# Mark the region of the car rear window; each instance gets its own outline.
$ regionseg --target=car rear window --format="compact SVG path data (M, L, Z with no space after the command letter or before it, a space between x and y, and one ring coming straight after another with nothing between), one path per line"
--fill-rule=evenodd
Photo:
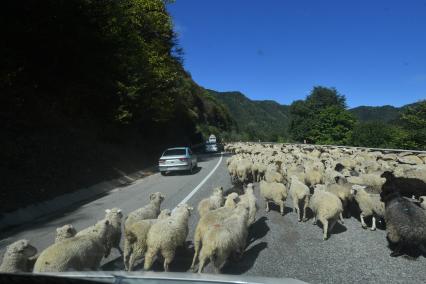
M163 156L171 156L182 155L186 155L186 150L184 149L169 149L164 152Z

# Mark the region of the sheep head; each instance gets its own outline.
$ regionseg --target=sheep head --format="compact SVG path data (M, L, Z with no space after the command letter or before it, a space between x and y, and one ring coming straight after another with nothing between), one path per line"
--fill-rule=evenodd
M21 240L19 240L15 242L8 246L7 250L7 254L10 255L21 255L26 258L32 257L36 255L37 253L37 249L29 243L29 241L25 239Z

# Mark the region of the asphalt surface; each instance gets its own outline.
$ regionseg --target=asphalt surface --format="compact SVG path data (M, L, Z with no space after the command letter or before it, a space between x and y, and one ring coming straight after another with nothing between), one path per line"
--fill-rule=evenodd
M242 260L236 263L231 262L224 268L223 273L241 275L272 277L289 277L312 283L426 283L426 259L422 256L415 259L406 257L391 258L385 237L385 232L382 228L376 231L364 230L357 219L353 217L345 219L345 223L336 225L329 240L322 241L322 229L318 226L312 226L312 220L300 224L291 208L287 207L283 217L271 206L273 210L267 214L264 210L264 202L258 198L259 209L257 213L257 221L251 226L248 245ZM219 163L220 155L200 156L198 171L192 175L178 174L163 177L158 173L137 181L131 185L116 189L93 201L77 205L63 212L39 220L30 226L22 227L0 233L0 255L2 256L7 245L19 239L26 238L41 251L54 242L56 228L66 224L71 223L79 230L93 224L98 220L103 218L105 208L120 207L125 214L146 204L151 193L159 191L167 196L161 207L172 209L189 195ZM220 165L197 191L189 198L188 203L196 207L199 201L209 195L213 187L222 186L228 191L239 189L232 186L226 167L226 156L224 155ZM189 232L186 248L180 249L171 267L171 271L187 272L191 263L193 251L191 242L196 224L199 218L196 209L189 222ZM124 268L122 260L114 249L109 258L103 261L102 270L120 270ZM155 271L161 271L163 266L159 262L153 267ZM208 265L204 272L213 273L212 265ZM142 269L143 264L139 263L135 270ZM287 200L286 205L290 206L292 200ZM256 183L255 191L258 196L258 187Z

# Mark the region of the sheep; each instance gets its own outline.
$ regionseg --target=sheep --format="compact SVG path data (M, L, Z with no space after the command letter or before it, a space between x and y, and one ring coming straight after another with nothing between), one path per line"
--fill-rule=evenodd
M223 188L222 187L218 187L218 188L213 189L213 194L209 197L202 200L200 202L197 208L199 213L200 217L204 216L206 213L214 209L216 209L222 206L224 202L223 192Z
M229 208L235 208L237 203L236 204L236 199L240 196L237 193L233 192L229 194L228 194L225 200L225 202L224 207Z
M266 181L269 182L282 182L283 180L283 176L281 174L274 170L267 170L264 176Z
M261 181L259 185L260 187L260 193L263 198L265 202L265 211L268 212L270 211L269 206L269 202L272 202L277 205L280 206L280 211L281 215L284 215L284 204L286 200L288 195L288 191L286 187L281 183L275 183L277 182L270 183L264 182L266 181Z
M120 247L120 242L122 233L121 230L121 221L123 217L123 215L121 209L117 208L112 208L114 209L107 209L105 210L106 214L105 219L109 221L113 229L110 231L110 235L108 237L108 244L106 252L105 257L108 257L112 248L116 248L122 256L123 252Z
M349 183L368 186L371 190L377 193L379 193L380 192L382 187L386 180L386 179L377 174L362 174L359 176L353 176L346 178Z
M37 249L33 246L32 246L28 240L22 239L24 240L19 240L13 243L8 246L4 255L2 263L0 266L0 272L5 273L31 272L31 258L37 255Z
M239 203L244 203L249 209L249 225L253 224L255 222L257 210L256 198L254 194L253 184L249 183L246 188L244 194L239 196L240 200Z
M188 219L193 208L186 204L182 204L177 207L168 218L160 220L153 224L147 235L147 251L145 254L144 269L149 270L152 266L154 257L160 252L164 259L164 271L169 271L169 264L173 261L177 247L184 246L188 231Z
M225 204L225 206L215 210L209 212L198 221L194 234L194 255L190 270L195 271L195 265L199 255L200 249L203 243L203 237L208 229L210 225L217 223L222 221L231 215L235 207L231 207L234 205L235 206L234 200L234 196L238 194L231 193L227 197ZM247 206L247 203L241 204Z
M135 262L143 257L146 251L146 241L149 230L154 223L158 220L166 218L171 215L171 210L167 209L162 210L157 219L147 219L138 221L129 226L125 228L125 237L123 258L126 271L132 271L134 266Z
M290 187L289 192L291 197L293 201L293 206L294 210L298 215L298 220L299 222L303 220L304 222L307 220L306 215L306 208L308 207L310 195L310 191L309 189L304 183L300 182L297 176L291 176L290 181ZM303 219L301 219L300 214L300 209L299 205L302 200L304 202L303 213Z
M425 211L415 205L410 201L402 197L400 192L395 187L384 187L380 194L381 198L385 205L385 216L387 236L389 243L396 245L396 246L390 256L395 257L402 255L404 249L415 248L415 249L419 248L424 250L424 245L426 242L426 216Z
M323 182L323 174L318 170L314 168L309 167L305 169L305 178L304 180L306 185L307 185L310 187L312 187L317 184L322 184Z
M352 187L351 184L345 184L341 178L337 177L337 183L335 184L330 184L326 186L325 190L335 195L341 200L343 207L343 209L347 208L348 203L353 199L352 191ZM342 224L344 223L343 214L344 213L341 213L339 218Z
M153 219L157 218L160 213L160 207L165 197L165 196L160 193L161 192L155 192L157 193L152 193L150 196L150 203L146 205L143 207L131 212L126 218L125 221L125 227L128 226L137 221L145 219Z
M234 210L233 214L221 222L213 224L207 230L203 239L203 246L200 252L198 273L201 273L208 260L212 261L215 267L216 272L219 273L229 257L232 253L242 254L245 248L248 234L248 223L249 213L248 208L243 204L239 204Z
M366 229L367 227L363 218L367 217L372 216L372 225L371 229L372 231L376 230L376 216L384 218L385 208L384 203L380 200L380 196L377 194L370 194L365 191L366 186L352 185L352 193L356 202L357 202L360 209L360 217L362 228Z
M316 225L317 220L321 221L323 228L323 240L328 240L328 232L331 232L336 222L340 215L343 210L342 203L338 197L331 193L323 190L315 190L309 201L309 206L314 214L313 225Z
M70 224L67 224L63 226L56 229L56 234L55 243L62 241L69 238L74 237L77 233L76 229Z
M107 238L112 227L107 220L102 220L96 224L91 232L87 232L83 235L73 237L54 244L44 250L40 255L35 263L33 272L37 273L46 272L60 272L72 270L78 271L87 270L96 270L99 268L102 258L105 254L107 247Z

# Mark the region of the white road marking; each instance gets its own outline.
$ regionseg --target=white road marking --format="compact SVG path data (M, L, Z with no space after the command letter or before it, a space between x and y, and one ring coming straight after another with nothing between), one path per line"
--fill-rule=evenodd
M208 175L192 190L177 206L178 206L185 203L197 192L212 175L217 169L222 161L223 157L223 152L221 152L221 156L217 164L216 165Z

